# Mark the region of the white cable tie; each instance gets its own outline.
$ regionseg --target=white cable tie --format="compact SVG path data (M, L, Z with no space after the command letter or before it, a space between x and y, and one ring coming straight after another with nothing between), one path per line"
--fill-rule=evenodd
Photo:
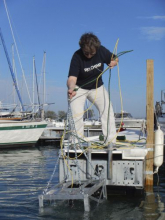
M154 148L147 148L148 151L154 151Z

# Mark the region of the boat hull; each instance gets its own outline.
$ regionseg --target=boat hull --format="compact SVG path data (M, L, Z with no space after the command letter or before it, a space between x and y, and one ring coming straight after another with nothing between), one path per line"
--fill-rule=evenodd
M122 119L123 127L126 128L141 128L145 122L145 120L143 119ZM121 125L121 119L115 119L115 123L117 128L119 128Z
M0 123L0 147L14 147L22 145L32 145L36 143L38 141L44 130L47 125L47 123L42 121L43 122L37 122L29 121L27 122L6 122Z

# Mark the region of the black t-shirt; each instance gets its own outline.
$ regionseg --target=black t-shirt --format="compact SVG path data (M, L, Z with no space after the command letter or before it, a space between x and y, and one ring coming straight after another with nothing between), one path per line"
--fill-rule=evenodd
M101 46L97 49L97 50L96 54L91 58L90 59L84 56L82 49L77 50L74 54L71 61L70 65L69 76L73 76L77 77L77 81L76 85L77 85L83 89L95 89L96 87L96 80L99 75L100 75L104 68L104 63L108 65L110 62L113 55L114 58L114 55L108 50L105 47ZM98 84L97 88L98 86L99 88L102 84L103 85L102 77L99 77Z

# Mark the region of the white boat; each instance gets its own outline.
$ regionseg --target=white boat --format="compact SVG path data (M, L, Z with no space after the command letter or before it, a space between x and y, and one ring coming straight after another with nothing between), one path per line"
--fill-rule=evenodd
M2 104L1 100L0 103L0 117L6 117L11 116L12 112L14 112L17 106L18 105L12 104L13 105L7 104Z
M85 119L84 122L84 126L97 126L101 125L101 122L97 120L93 119Z
M65 120L60 119L56 120L52 119L46 119L47 123L48 121L48 126L46 127L50 127L55 128L53 127L60 128L58 127L62 128L63 127L64 129L65 125ZM83 122L85 127L90 126L96 126L101 125L101 122L97 120L91 119L85 119Z
M124 111L120 113L116 113L115 116L115 120L116 126L118 129L121 125L125 128L140 128L144 126L145 126L146 121L145 119L141 119L133 118L133 116L129 113Z
M0 123L0 147L3 148L10 147L14 147L22 145L24 146L27 145L32 145L36 143L39 139L44 130L47 125L48 124L44 121L19 121L5 120L1 120Z
M4 110L10 110L10 106L5 104L0 103L0 148L15 147L22 145L26 146L33 145L37 142L44 131L47 125L47 121L42 121L38 119L31 119L29 120L25 118L32 117L28 113L24 113L12 111L1 111Z
M155 120L158 127L159 124L165 135L165 90L161 90L161 100L160 102L156 102L155 106L156 120Z
M65 124L65 121L61 119L56 120L58 119L53 119L47 118L46 120L48 124L48 126L46 127L52 128L50 127L55 128L53 127L58 128L61 127L59 128L64 128Z

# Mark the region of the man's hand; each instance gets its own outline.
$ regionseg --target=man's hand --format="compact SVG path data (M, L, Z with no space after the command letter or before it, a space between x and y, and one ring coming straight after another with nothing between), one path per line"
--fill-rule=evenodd
M111 61L109 65L109 66L111 69L118 64L118 60L119 61L117 57L116 59Z
M68 92L68 96L71 100L76 94L76 91L69 89Z
M77 77L71 76L68 78L67 84L68 88L68 96L71 100L76 94L75 86L77 81Z

